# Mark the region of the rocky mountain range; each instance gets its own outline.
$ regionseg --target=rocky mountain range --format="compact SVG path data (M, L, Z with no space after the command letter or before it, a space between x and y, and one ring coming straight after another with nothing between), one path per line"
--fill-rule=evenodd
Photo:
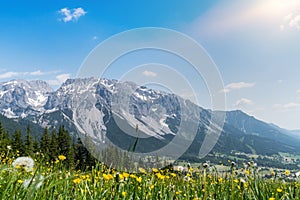
M174 143L176 149L184 148L186 142L191 143L184 150L187 155L197 156L206 137L212 135L220 133L220 136L213 147L213 151L228 154L238 152L249 154L272 155L281 152L300 154L300 139L296 132L283 129L275 125L263 122L239 110L231 111L211 111L193 103L174 94L139 86L132 82L120 82L116 80L89 78L82 79L68 79L55 91L44 81L34 81L16 80L0 83L0 112L3 118L9 118L15 120L26 120L42 127L63 125L74 134L80 133L85 134L98 143L110 141L124 150L129 148L136 140L136 134L138 129L140 139L136 147L136 151L141 152L159 149L170 143L179 135L178 139ZM222 127L213 120L219 116L226 116Z

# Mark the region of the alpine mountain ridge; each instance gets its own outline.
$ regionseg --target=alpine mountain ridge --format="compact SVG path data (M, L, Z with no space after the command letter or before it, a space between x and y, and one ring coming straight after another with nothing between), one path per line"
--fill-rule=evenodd
M196 156L206 135L214 132L221 131L219 139L214 147L213 152L231 153L232 151L252 154L272 155L280 152L299 153L300 141L294 132L282 129L277 126L256 119L239 110L231 111L214 111L203 108L188 100L182 98L177 95L140 86L132 82L120 82L116 80L91 78L76 79L67 79L57 90L53 90L45 81L36 81L16 80L0 83L0 113L4 116L16 120L25 119L43 127L63 125L74 134L81 130L85 130L93 138L104 138L104 134L123 148L135 139L134 135L130 135L126 133L134 133L137 125L140 132L141 143L137 146L137 150L142 152L144 148L151 149L166 145L180 131L184 138L194 140L186 153ZM225 115L225 122L222 129L210 119L214 116ZM196 130L195 137L190 138L190 132ZM150 139L145 144L142 139ZM90 119L85 118L90 115Z

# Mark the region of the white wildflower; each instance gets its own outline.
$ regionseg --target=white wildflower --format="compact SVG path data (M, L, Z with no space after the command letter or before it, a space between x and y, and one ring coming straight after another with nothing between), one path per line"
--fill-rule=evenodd
M237 166L236 165L236 163L232 161L231 163L231 167Z
M203 163L203 166L205 169L209 167L209 164L207 163Z
M182 166L176 166L173 168L177 171L183 172L184 171L184 167Z
M189 176L185 176L184 179L184 181L190 181L190 177Z
M14 167L18 169L22 169L28 172L32 171L34 167L34 160L32 158L28 157L19 157L12 163L13 167Z

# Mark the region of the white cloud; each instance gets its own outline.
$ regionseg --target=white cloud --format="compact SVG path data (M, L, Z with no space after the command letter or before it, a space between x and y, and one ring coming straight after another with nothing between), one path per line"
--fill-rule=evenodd
M227 93L233 90L237 90L245 88L250 88L255 86L255 83L239 82L235 82L237 83L231 83L225 86L224 90L220 91L226 93Z
M282 31L288 28L295 29L296 29L300 30L300 13L291 13L289 14L283 18L283 24L279 26Z
M64 82L71 77L71 75L67 73L63 74L60 74L55 77L55 79L50 80L46 81L51 85L55 86L60 85Z
M274 110L275 109L281 111L287 111L292 110L298 108L300 108L300 103L296 103L292 102L291 103L283 104L275 104L272 106Z
M142 73L144 76L154 77L158 76L157 75L155 72L146 70Z
M73 18L76 20L80 18L80 17L85 15L87 12L83 10L85 9L82 8L77 8L72 10L74 11L73 14Z
M21 72L11 71L5 72L1 74L0 75L0 79L4 79L17 78L27 76L41 76L47 74L54 73L52 72L43 72L40 70L36 70L38 71L26 72Z
M39 70L31 72L28 72L28 75L37 76L41 76L46 74L46 72L43 72Z
M88 13L82 8L80 6L79 8L75 8L71 10L67 8L63 8L58 12L64 17L60 20L63 20L65 22L73 21L77 21L78 19Z
M8 71L1 74L0 75L0 80L3 79L14 79L21 78L36 77L48 75L54 75L60 72L58 71L48 71L35 70L37 71L24 72ZM55 76L55 79L48 80L47 82L51 85L59 85L63 83L66 80L71 77L71 75L67 73L63 73L65 74L60 74Z
M292 28L300 29L300 15L296 15L298 16L293 16L293 17L289 22L289 26Z
M20 72L16 72L10 71L11 72L7 72L0 74L0 79L5 79L15 77L20 75Z
M239 106L252 105L254 104L252 100L246 98L242 98L238 100L237 100L235 104L235 106Z

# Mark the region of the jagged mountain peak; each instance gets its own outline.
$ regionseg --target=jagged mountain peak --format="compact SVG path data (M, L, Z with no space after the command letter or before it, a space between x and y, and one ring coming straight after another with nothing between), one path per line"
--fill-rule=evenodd
M0 85L2 88L3 89L12 89L16 87L22 87L28 89L32 89L39 90L45 92L52 92L53 90L53 89L46 81L40 80L29 80L29 81L21 79L16 79L6 82L1 82Z
M23 80L17 79L19 80L14 80L0 83L0 112L6 116L12 118L21 117L25 117L30 114L34 114L36 112L40 112L45 104L49 96L53 91L49 84L44 81L39 80L35 81L34 80L30 81Z

